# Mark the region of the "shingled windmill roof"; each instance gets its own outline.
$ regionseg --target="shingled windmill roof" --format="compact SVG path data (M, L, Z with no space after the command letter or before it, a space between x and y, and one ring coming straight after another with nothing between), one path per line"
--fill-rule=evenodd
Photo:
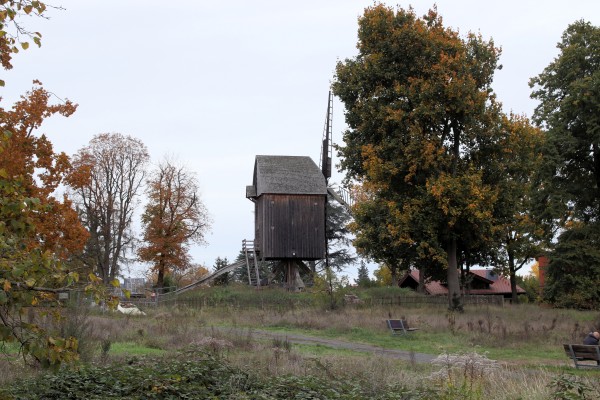
M257 155L255 161L254 173L252 186L247 186L247 192L246 197L250 198L257 197L265 193L272 194L327 194L326 181L321 171L311 158L306 156L277 156Z

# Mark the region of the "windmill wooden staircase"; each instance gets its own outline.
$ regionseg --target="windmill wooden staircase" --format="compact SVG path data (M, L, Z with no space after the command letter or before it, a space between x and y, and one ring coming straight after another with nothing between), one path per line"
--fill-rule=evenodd
M244 253L245 257L248 276L250 286L254 286L260 288L259 259L255 245L253 240L248 240L244 239L242 242L242 249Z

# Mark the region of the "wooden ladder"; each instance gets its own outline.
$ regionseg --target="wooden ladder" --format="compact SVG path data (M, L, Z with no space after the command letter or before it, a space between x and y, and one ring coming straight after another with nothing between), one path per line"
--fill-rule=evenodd
M260 283L259 264L257 254L253 240L248 240L244 239L242 242L242 246L245 256L248 275L249 285L260 289Z

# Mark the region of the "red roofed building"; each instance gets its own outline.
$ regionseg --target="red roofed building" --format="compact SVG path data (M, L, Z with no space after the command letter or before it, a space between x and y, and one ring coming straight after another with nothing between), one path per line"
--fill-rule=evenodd
M470 288L466 294L477 295L502 295L506 298L510 298L512 295L510 281L504 277L500 276L491 270L481 269L469 270ZM398 286L402 288L409 288L415 290L418 288L419 278L419 270L410 270L398 281ZM447 295L448 291L447 284L443 282L430 280L425 282L425 293L431 295ZM521 288L517 284L517 294L525 294L525 290Z

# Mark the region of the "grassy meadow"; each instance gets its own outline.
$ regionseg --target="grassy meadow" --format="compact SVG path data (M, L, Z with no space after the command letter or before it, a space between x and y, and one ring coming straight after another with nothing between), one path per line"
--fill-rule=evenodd
M130 316L79 306L66 308L64 321L52 328L79 338L80 362L76 367L64 367L50 379L41 371L24 366L16 346L5 346L0 368L0 383L6 388L0 398L26 398L31 388L42 391L32 398L191 398L201 390L216 398L273 398L358 399L365 398L438 399L525 399L600 398L600 370L575 370L562 348L562 343L579 343L592 328L600 326L600 312L554 309L532 304L496 306L468 306L463 313L449 313L445 307L432 305L390 306L373 305L368 300L361 304L343 305L338 297L334 310L327 295L307 292L295 294L276 289L257 291L244 287L218 287L194 291L181 299L203 299L194 306L172 302L165 305L142 307L146 316ZM422 353L437 357L433 362L417 363L415 357L400 359L350 348L338 349L322 343L293 343L297 335L376 346L380 348L402 350L412 355ZM390 318L404 317L419 330L406 336L392 336L384 321ZM367 300L373 296L398 295L399 291L366 291L352 292ZM102 392L102 381L112 392ZM98 397L89 395L90 390L98 392ZM23 384L23 376L33 380Z

